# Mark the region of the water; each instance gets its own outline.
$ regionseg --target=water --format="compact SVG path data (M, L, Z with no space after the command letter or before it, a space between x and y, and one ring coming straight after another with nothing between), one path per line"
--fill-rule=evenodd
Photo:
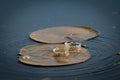
M67 80L65 79L74 80L103 80L107 79L112 80L118 80L120 77L119 78L120 72L120 66L116 63L120 61L120 56L116 55L120 50L119 44L120 42L120 35L119 37L120 31L119 33L120 28L119 24L120 18L119 1L115 0L107 1L94 1L96 0L88 1L79 0L61 1L58 0L54 1L42 1L24 0L18 1L20 2L15 1L1 2L1 11L0 34L0 69L0 79L5 80L46 80L44 79L53 80ZM83 25L90 26L102 33L99 36L94 39L84 42L83 43L87 45L91 54L91 59L84 63L67 66L55 67L40 67L30 66L23 64L18 61L18 55L20 48L24 47L24 46L37 43L28 37L30 33L36 30L48 27L58 26L62 26L66 25L75 26Z

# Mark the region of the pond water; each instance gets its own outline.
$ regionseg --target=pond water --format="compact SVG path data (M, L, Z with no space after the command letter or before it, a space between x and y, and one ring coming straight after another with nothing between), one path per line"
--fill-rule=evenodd
M62 1L58 0L43 0L45 1L39 0L41 1L26 0L14 1L16 0L9 1L11 0L7 0L5 1L1 1L0 4L0 11L1 9L0 18L0 34L0 41L1 39L0 46L0 79L3 80L68 80L66 79L73 80L103 80L107 79L112 80L116 80L120 79L120 66L118 63L120 60L120 56L115 54L120 51L120 45L119 47L120 39L120 22L119 24L120 18L120 7L119 5L120 1L116 0L112 0L98 1L94 0L90 1L86 0L72 0L68 1L66 0ZM66 66L56 67L38 67L25 65L19 62L17 57L20 49L21 48L27 45L38 43L29 38L29 34L34 31L40 29L57 26L80 26L78 25L83 25L90 26L94 28L100 32L100 35L94 39L89 40L82 43L84 44L88 47L91 54L91 59L84 63Z

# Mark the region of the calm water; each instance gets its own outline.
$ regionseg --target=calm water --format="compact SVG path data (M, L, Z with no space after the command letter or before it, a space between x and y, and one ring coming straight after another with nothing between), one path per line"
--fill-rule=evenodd
M120 56L116 55L116 53L120 51L120 35L119 37L120 31L120 1L116 0L107 0L101 1L91 0L68 0L70 1L64 0L35 0L37 1L31 0L22 0L18 1L14 0L2 0L0 3L0 36L0 80L68 80L66 79L73 80L107 80L105 79L112 80L119 80L120 78L120 65L116 64L120 61ZM56 26L68 26L68 25L72 26L76 26L83 25L90 26L102 33L96 38L95 39L84 42L89 48L90 51L92 56L90 60L84 63L75 65L56 67L38 67L25 65L18 62L17 54L19 53L19 49L27 45L38 43L29 39L29 34L34 31L40 29Z

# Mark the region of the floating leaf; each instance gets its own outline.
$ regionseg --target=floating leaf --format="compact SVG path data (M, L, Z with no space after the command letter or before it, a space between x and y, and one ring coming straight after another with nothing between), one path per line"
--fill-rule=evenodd
M99 34L96 30L89 27L83 26L63 26L59 27L55 27L49 28L38 30L34 32L33 32L30 34L30 38L36 41L47 43L62 43L67 41L71 41L66 37L69 37L73 39L76 39L81 41L93 38L97 36Z
M66 56L57 57L53 56L53 52L52 50L57 47L64 47L64 44L34 44L36 45L31 45L24 47L20 50L19 61L20 61L26 64L41 66L56 66L67 65L79 63L84 62L90 58L90 55L88 49L87 49L83 47L82 48L80 52L71 52L69 56L65 57Z

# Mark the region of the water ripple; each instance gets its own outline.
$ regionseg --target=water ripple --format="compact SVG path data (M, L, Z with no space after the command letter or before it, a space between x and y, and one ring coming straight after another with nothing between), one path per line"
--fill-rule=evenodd
M92 40L87 41L86 44L89 48L89 50L91 54L91 59L83 63L79 64L71 65L67 66L53 67L39 67L24 65L18 62L17 54L19 53L19 49L26 45L33 44L34 44L34 42L27 39L16 41L11 42L4 46L9 46L9 48L7 47L3 49L2 49L4 53L2 54L5 55L6 55L7 60L5 61L7 65L6 66L12 66L10 67L6 67L8 70L13 70L13 71L22 73L37 74L34 76L38 76L38 74L41 74L43 76L45 75L57 77L56 76L60 77L63 76L75 76L79 75L79 77L82 76L89 76L90 74L94 75L96 74L100 74L107 73L107 72L115 70L119 68L116 62L120 60L116 54L116 52L118 48L116 50L117 43L116 45L116 41L114 41L111 39L107 37L100 36ZM5 67L5 66L2 65L2 63L0 63L1 67Z

